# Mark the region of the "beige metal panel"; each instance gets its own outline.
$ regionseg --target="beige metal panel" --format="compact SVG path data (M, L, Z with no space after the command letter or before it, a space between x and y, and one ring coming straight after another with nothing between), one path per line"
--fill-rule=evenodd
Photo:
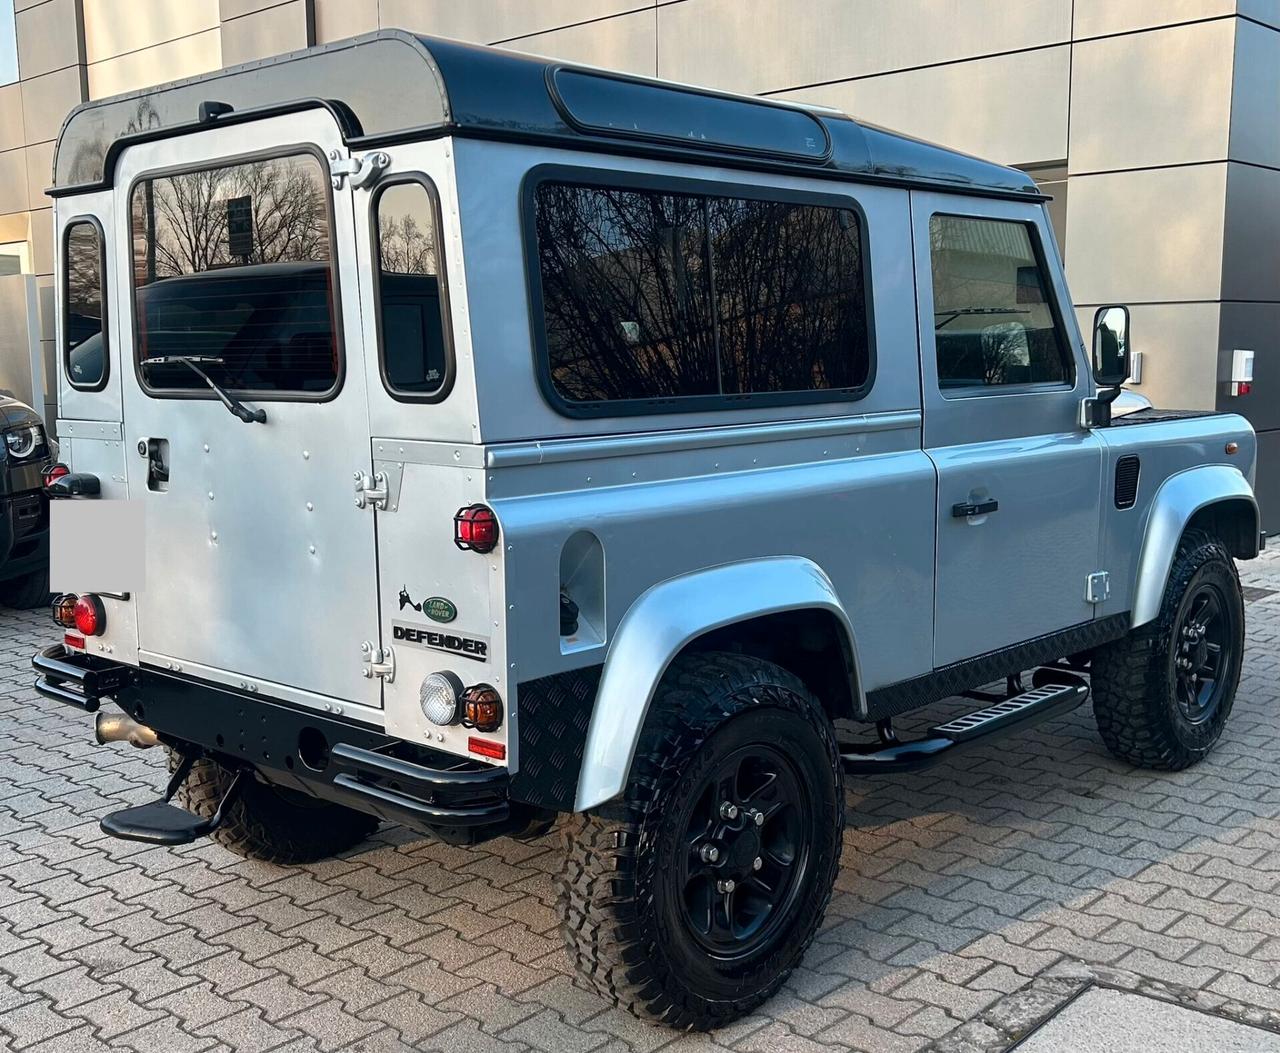
M22 94L20 82L0 87L0 150L9 149L23 145L26 141L22 108Z
M225 65L232 65L307 47L310 42L309 12L306 0L290 0L290 2L222 22L222 60ZM224 11L228 4L223 0Z
M14 0L14 6L15 12L20 12L46 2L46 0Z
M785 92L776 97L832 106L861 119L994 160L1026 166L1066 158L1070 69L1069 45Z
M0 242L12 242L25 241L29 239L30 225L29 216L25 208L23 211L6 214L0 214Z
M76 8L76 0L48 0L48 2L15 14L20 76L26 78L37 76L75 64L80 61Z
M18 212L28 209L27 178L25 156L25 149L19 148L0 153L0 213Z
M26 139L30 144L55 139L66 116L72 108L82 101L81 71L77 65L53 73L21 82Z
M45 190L53 184L52 167L55 142L51 141L27 147L25 152L26 162L28 194L28 207L32 209L40 209L50 205L50 201L45 194Z
M646 8L654 8L654 0L476 0L379 0L381 26L385 28L403 28L430 34L486 43L511 39Z
M263 11L281 4L287 0L217 0L220 11L220 17L224 21Z
M1230 158L1280 168L1280 32L1241 19L1236 21L1236 51L1230 138ZM1275 5L1276 17L1280 22L1280 1Z
M326 43L379 29L378 0L314 0L314 10L316 43Z
M894 0L802 0L796 3L773 0L688 0L658 9L659 71L662 77L750 93L775 92L808 85L1053 44L1070 40L1070 3L1065 0Z
M1073 56L1069 158L1071 174L1087 172L1226 159L1231 119L1235 19L1225 19L1154 31L1102 38L1075 44Z
M657 69L655 15L651 9L610 18L585 25L566 28L504 42L503 46L515 50L654 77Z
M45 208L30 212L33 271L38 275L52 275L54 267L54 240L52 208Z
M1131 305L1131 347L1143 355L1142 382L1131 389L1151 400L1158 408L1211 409L1215 406L1219 315L1219 305L1215 303ZM1077 307L1077 317L1081 332L1087 343L1091 338L1095 307Z
M1084 304L1216 300L1220 298L1227 167L1224 163L1074 177L1070 178L1070 207L1067 214L1066 265L1076 303Z
M1074 39L1079 40L1087 37L1128 32L1236 13L1236 0L1074 0ZM1265 4L1274 0L1261 0Z
M1228 166L1225 233L1222 267L1222 299L1280 303L1280 170L1233 163Z
M211 29L219 25L218 0L129 0L82 0L85 29L86 61L92 63Z
M89 98L97 98L125 92L218 69L222 66L221 30L214 29L93 64L88 67Z

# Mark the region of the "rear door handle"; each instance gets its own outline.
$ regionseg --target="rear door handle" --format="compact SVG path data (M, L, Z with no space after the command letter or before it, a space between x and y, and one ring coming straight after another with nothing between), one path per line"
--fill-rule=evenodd
M965 502L957 503L952 506L952 518L971 518L989 514L998 510L998 501L994 499L990 499L975 503Z

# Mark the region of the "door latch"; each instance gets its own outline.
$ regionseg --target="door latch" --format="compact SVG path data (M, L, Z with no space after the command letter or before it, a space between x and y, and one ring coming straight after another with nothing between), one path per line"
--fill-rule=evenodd
M1110 589L1109 580L1109 572L1105 571L1090 573L1086 578L1085 602L1095 605L1104 602L1109 596Z
M373 182L377 177L390 163L389 155L383 151L375 151L358 156L353 155L344 157L341 151L335 148L329 152L331 183L334 189L341 189L344 178L349 178L353 188L361 188Z
M355 503L358 508L371 507L380 511L386 511L388 504L389 491L387 475L380 471L371 476L367 473L358 472L354 473L356 498Z
M395 657L393 648L389 645L384 649L376 646L371 641L364 641L361 646L363 657L364 668L362 672L365 678L379 678L388 683L394 682L396 667Z

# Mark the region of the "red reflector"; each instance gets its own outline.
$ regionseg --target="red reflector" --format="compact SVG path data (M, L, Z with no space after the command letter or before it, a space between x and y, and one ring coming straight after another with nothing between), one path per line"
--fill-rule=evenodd
M498 539L498 523L492 510L480 503L460 509L454 517L455 529L455 544L461 549L487 553L496 547Z
M70 474L70 470L67 465L60 463L56 463L46 468L42 473L44 484L47 487L58 479Z
M505 759L506 753L505 744L474 737L468 738L468 748L470 752L493 759L500 760Z
M85 640L81 637L68 633L64 635L64 645L74 648L81 649L85 649Z
M101 602L96 596L86 594L76 600L74 608L74 618L75 628L85 636L91 636L100 635L105 629L105 611Z

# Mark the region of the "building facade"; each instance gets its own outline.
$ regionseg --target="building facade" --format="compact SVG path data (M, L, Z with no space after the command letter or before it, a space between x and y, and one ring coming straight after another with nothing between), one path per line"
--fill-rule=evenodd
M0 112L0 387L7 358L53 361L52 229L47 197L54 141L65 113L77 103L384 27L396 27L484 42L662 78L833 106L857 117L1025 169L1055 198L1050 207L1085 331L1096 306L1115 301L1131 305L1135 348L1143 353L1139 390L1158 405L1242 411L1260 434L1259 492L1268 529L1280 529L1280 0L292 0L0 0ZM1229 381L1234 349L1255 351L1255 384L1250 395L1233 395ZM10 333L22 312L32 340ZM26 293L4 285L24 280Z

